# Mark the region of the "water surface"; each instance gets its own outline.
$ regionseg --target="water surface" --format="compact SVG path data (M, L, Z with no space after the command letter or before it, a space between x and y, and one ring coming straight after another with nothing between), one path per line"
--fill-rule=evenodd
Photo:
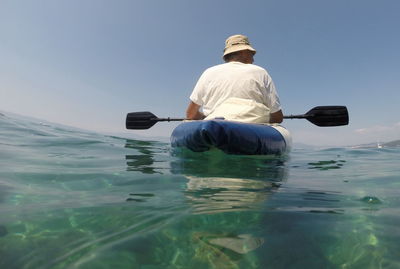
M279 157L229 156L219 152L195 153L185 150L172 150L168 143L127 139L92 133L26 119L5 113L0 118L0 268L400 268L400 216L398 148L364 149L339 148L321 149L294 149L289 155Z

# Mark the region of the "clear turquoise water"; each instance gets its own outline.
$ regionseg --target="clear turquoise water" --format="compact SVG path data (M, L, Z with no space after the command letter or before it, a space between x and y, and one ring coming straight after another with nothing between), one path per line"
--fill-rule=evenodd
M168 143L133 140L101 135L38 122L11 115L3 115L0 119L0 268L225 268L400 268L400 187L399 148L365 149L334 148L321 150L295 149L286 157L262 157L228 156L218 152L196 153L185 151L172 151Z

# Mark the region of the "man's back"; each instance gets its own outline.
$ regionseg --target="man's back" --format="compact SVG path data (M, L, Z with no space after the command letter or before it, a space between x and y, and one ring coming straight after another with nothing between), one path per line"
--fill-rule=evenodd
M209 114L217 107L231 97L252 100L270 107L269 97L271 89L275 91L272 80L266 71L266 70L256 65L237 62L230 62L211 67L204 72L200 78L190 98L194 102L203 106L203 111L205 115Z

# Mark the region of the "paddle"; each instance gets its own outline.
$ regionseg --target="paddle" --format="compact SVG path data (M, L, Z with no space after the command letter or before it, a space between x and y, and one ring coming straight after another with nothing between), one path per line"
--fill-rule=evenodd
M299 115L294 115L284 116L285 119L300 119L304 118L316 125L321 127L334 126L338 126L347 125L349 121L348 112L346 106L317 106L312 109L305 114ZM149 129L158 122L163 121L182 121L186 119L182 118L159 118L150 112L132 112L127 114L126 121L126 129Z
M339 126L348 125L349 121L348 111L345 106L317 106L308 111L306 114L300 115L294 115L284 116L285 119L299 119L304 118L316 125L322 127L326 127Z
M148 129L150 128L158 122L161 121L182 121L186 119L182 118L159 118L152 113L150 112L132 112L127 114L126 121L126 128L129 129Z

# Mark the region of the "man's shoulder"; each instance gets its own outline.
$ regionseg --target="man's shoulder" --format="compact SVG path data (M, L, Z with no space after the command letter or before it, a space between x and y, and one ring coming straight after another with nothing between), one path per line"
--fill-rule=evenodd
M260 72L266 72L266 68L265 70L263 67L253 64L246 64L246 67L249 69Z
M227 63L224 63L212 66L208 68L203 73L209 75L222 72L231 72L229 71L236 72L256 73L263 74L268 74L266 70L262 67L257 65L251 64L246 64L238 62L231 62Z
M229 67L228 68L227 63L222 63L224 64L219 64L209 67L206 69L204 71L202 75L203 77L206 76L214 76L212 75L217 74L222 72L226 72Z
M227 63L221 63L223 64L218 64L210 67L205 70L206 71L212 71L210 72L217 70L228 68L229 68L229 64Z

